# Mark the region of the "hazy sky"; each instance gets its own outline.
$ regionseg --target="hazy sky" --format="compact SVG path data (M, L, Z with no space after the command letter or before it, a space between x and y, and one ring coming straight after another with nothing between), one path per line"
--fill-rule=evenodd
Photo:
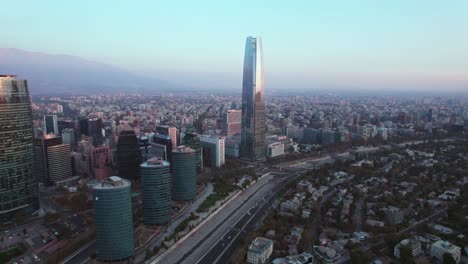
M131 70L154 75L166 80L197 87L238 89L241 84L242 62L245 37L249 35L257 35L263 38L266 88L336 88L397 89L468 89L468 0L396 0L288 1L280 0L260 1L222 0L212 1L103 1L54 1L0 0L1 11L0 20L0 47L10 47L42 52L68 54L120 66Z

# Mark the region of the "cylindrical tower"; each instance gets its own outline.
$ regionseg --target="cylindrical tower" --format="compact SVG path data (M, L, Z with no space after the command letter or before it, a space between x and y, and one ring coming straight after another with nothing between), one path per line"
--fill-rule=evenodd
M171 220L171 186L170 163L161 159L153 158L141 164L140 169L142 185L143 222L147 225L159 225L167 223Z
M14 215L20 211L30 214L34 212L39 208L38 193L38 188L35 164L35 153L31 101L26 80L18 80L15 76L5 75L0 75L0 221L7 221Z
M134 254L134 240L133 223L131 199L131 185L130 181L121 178L117 176L111 176L93 187L93 207L96 224L96 255L100 260L109 261L114 261L126 259L130 257Z
M196 194L196 151L188 147L184 146L181 146L176 149L172 151L172 158L173 180L173 199L179 201L193 200L195 198Z

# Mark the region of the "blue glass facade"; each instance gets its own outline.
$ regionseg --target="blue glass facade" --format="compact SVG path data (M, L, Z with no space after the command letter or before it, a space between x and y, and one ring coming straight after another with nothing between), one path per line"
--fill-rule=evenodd
M260 161L265 159L266 150L265 143L266 126L265 119L264 84L263 72L262 45L260 37L248 37L246 41L244 62L242 100L241 140L240 153L241 158L252 161Z
M196 156L196 151L188 147L182 146L172 152L172 160L173 182L173 199L177 201L184 201L191 200L195 199L196 195Z
M26 81L17 79L13 76L0 75L0 221L6 221L20 211L30 214L39 209L38 192L38 187L36 174L34 140L31 101Z
M171 207L171 184L170 163L159 159L153 158L141 164L140 169L142 188L143 219L144 224L149 225L159 225L164 224L170 221L172 212Z
M113 261L126 259L130 257L134 254L134 241L133 220L131 200L131 186L130 181L116 176L112 176L93 187L93 206L96 228L96 255L98 259L108 261Z

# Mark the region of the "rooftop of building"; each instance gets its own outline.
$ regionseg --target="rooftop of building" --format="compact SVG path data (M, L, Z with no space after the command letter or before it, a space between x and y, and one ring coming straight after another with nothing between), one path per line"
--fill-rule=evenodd
M324 260L330 262L338 259L341 255L337 253L335 249L330 247L320 246L313 246L314 253L319 257Z
M268 247L273 245L273 241L269 239L262 237L257 237L250 245L248 250L252 252L260 253L262 252Z
M400 211L400 209L396 207L392 206L387 206L389 207L385 208L385 210L390 211Z
M311 263L310 260L312 260L313 262L314 257L312 254L305 252L298 255L294 255L288 256L281 258L274 259L272 262L274 264L300 264Z
M96 189L111 189L116 188L127 187L131 185L130 181L129 181L118 176L110 176L94 186L93 188Z
M167 135L159 134L154 134L153 137L167 140L171 140L171 137Z
M396 246L408 246L406 245L413 246L418 246L418 243L420 246L420 242L416 237L412 237L410 238L404 239Z
M161 158L152 158L148 160L147 161L142 163L141 166L142 167L150 167L157 168L161 167L170 166L170 164L168 161L164 160Z
M16 78L17 75L12 75L4 74L0 74L0 78L4 77L15 78Z
M174 150L171 152L182 153L188 153L195 152L195 150L194 150L188 146L184 145L180 145L182 146L179 146Z
M432 246L436 246L441 247L450 251L455 250L458 248L458 249L460 248L452 244L448 241L442 240L438 240L432 244Z

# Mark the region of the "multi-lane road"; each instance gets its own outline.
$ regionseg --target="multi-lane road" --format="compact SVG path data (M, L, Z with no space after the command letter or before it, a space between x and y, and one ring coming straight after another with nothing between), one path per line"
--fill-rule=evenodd
M206 255L222 240L227 243L234 238L235 232L233 228L242 226L242 221L247 221L252 213L266 200L281 183L283 179L272 173L268 173L262 177L250 187L241 194L228 203L214 215L201 224L196 231L182 241L179 241L178 245L171 248L160 256L147 262L150 263L214 263L212 262L202 262Z

